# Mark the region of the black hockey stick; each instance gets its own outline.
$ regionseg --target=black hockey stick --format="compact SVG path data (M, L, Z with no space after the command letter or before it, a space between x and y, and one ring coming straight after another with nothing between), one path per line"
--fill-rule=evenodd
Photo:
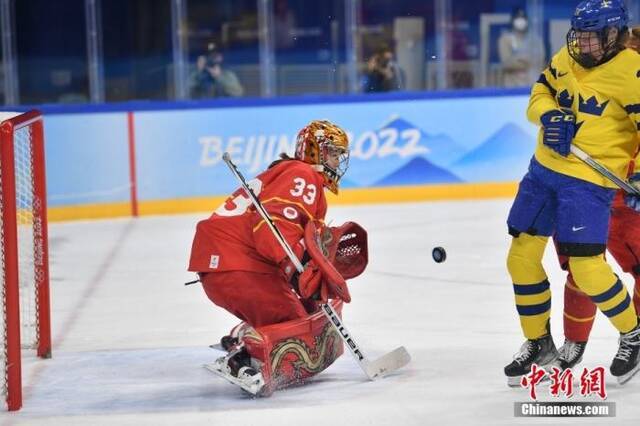
M370 380L375 380L408 364L410 360L410 356L404 347L400 347L388 353L373 361L369 361L344 325L341 319L329 303L323 303L320 307L323 312L351 352L354 357L362 369ZM229 154L226 151L223 155L223 160L240 183L245 192L258 212L272 232L274 236L296 268L299 273L303 273L304 267L293 251L279 230L275 225L269 214L264 208L256 195L248 185L244 177L232 161Z
M595 160L580 148L572 144L570 148L571 153L573 154L603 176L605 177L629 194L640 196L640 190L619 177Z

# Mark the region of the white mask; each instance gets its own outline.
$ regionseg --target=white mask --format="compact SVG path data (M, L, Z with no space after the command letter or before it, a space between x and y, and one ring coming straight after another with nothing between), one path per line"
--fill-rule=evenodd
M526 31L528 26L528 22L526 18L522 17L518 17L513 20L513 28L517 31L523 32Z

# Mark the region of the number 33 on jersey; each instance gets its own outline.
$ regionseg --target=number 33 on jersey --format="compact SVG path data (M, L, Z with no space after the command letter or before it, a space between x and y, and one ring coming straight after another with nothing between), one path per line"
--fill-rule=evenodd
M239 189L235 192L207 219L199 223L194 241L189 270L198 272L230 270L254 270L269 272L284 258L285 254L260 215L256 212L243 190ZM327 208L323 185L324 177L308 164L294 159L280 162L247 183L261 202L289 244L294 247L303 236L304 228L309 220L324 220ZM212 255L217 256L214 263L210 260Z
M249 187L271 214L293 220L297 219L301 212L309 218L323 219L326 209L326 201L323 193L318 198L318 187L322 192L322 179L307 166L297 161L287 163L288 168L281 173L269 173L279 167L266 171L256 178L248 182ZM213 213L224 217L239 216L245 213L252 205L250 199L245 195L243 190L238 190ZM269 204L281 204L283 208L280 212L277 208L268 208ZM319 199L323 208L319 212L316 203ZM316 215L320 212L322 217ZM265 182L269 182L266 188Z

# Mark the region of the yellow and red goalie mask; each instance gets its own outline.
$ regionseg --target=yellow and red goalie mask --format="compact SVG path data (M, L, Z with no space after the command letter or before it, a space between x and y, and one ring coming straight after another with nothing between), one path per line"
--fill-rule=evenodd
M300 131L297 136L295 158L302 161L315 166L316 169L324 174L325 180L325 186L331 191L337 195L338 191L339 181L345 173L348 167L349 155L348 138L345 132L338 126L326 120L314 120L302 129Z

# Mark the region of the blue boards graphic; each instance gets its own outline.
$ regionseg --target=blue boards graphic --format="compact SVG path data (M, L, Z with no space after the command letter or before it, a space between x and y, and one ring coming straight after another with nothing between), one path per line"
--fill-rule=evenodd
M531 136L517 125L512 123L507 123L477 147L470 151L451 165L451 170L463 179L467 181L518 181L526 171L529 161L533 154L535 146L535 142Z
M375 183L376 186L416 185L427 184L458 183L462 181L459 177L447 170L436 166L427 160L421 157L417 157L412 159L405 165Z

